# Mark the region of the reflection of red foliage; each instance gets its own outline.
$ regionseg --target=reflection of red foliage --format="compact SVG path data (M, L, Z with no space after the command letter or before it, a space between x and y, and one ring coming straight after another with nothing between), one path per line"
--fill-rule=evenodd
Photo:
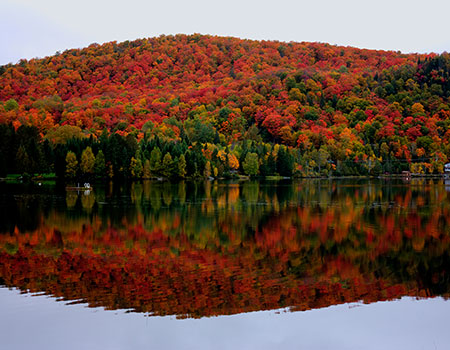
M146 210L136 208L132 215L124 215L113 228L104 215L92 212L88 215L72 216L56 210L47 211L36 219L40 228L22 231L16 226L12 233L0 233L0 282L5 285L35 292L41 291L70 300L83 300L94 306L103 306L110 309L127 308L159 315L173 315L197 317L288 307L298 311L360 300L370 302L400 297L404 295L423 297L438 295L449 297L448 275L450 210L447 192L443 190L443 183L427 187L424 181L419 192L412 186L397 192L390 186L388 195L382 191L384 187L353 187L349 190L332 182L319 191L315 183L299 182L290 191L270 193L260 189L257 183L213 188L207 183L209 196L201 205L185 203L182 210ZM135 202L166 197L168 203L170 192L153 192L160 188L135 185L132 197ZM294 200L304 205L291 206ZM381 203L376 209L371 208L375 203ZM265 205L252 205L248 203L265 203ZM247 204L242 206L243 197Z
M39 255L30 255L23 250L12 256L5 254L0 255L1 266L0 270L6 285L19 287L32 292L45 291L49 294L69 300L83 300L91 306L102 306L108 309L131 308L139 312L147 312L154 315L174 315L195 317L237 313L291 306L293 310L303 310L323 307L340 303L363 300L369 302L396 298L406 295L419 295L418 289L398 284L393 286L381 280L365 280L358 276L345 281L333 282L326 279L319 281L298 280L291 276L282 277L276 263L267 264L249 261L245 258L228 260L212 254L198 252L174 257L122 255L107 257L84 255L76 255L66 252L57 258Z
M414 251L424 249L425 242L438 238L441 246L437 250L431 245L427 253L433 255L449 247L450 239L439 232L438 227L442 212L437 211L427 222L422 223L418 214L397 217L380 215L377 219L379 227L360 225L362 211L351 206L343 208L331 208L325 213L316 212L310 208L285 208L281 215L274 216L255 231L254 239L245 241L243 247L235 226L227 226L226 222L237 222L240 216L227 217L220 230L227 234L231 243L225 246L213 241L209 242L210 249L205 249L202 242L191 241L185 234L167 235L161 228L147 233L140 224L124 229L109 228L100 235L92 225L82 225L81 230L63 234L59 230L43 227L33 232L2 236L0 246L16 244L20 248L13 256L5 252L0 253L0 275L4 284L35 292L41 291L70 300L83 300L94 306L103 306L109 309L128 308L157 315L175 314L180 316L197 317L288 307L294 310L303 310L356 301L372 302L405 296L428 296L433 295L413 279L403 283L388 276L378 278L377 259L385 254L392 255L399 251L411 252L410 241ZM352 241L353 248L348 247L336 256L321 254L321 248L331 243L337 245ZM178 214L173 219L165 218L161 223L165 230L184 230ZM349 236L358 227L360 238Z

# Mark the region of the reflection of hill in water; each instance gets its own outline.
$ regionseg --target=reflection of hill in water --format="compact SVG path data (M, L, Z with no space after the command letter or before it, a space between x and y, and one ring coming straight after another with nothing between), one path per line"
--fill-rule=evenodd
M406 295L424 297L449 294L450 201L443 182L414 183L410 185L316 181L282 182L276 186L270 183L218 184L214 183L158 184L133 184L130 188L98 190L88 196L70 194L59 196L41 194L13 195L11 188L6 188L2 197L2 217L0 241L0 276L2 284L36 292L41 291L70 300L83 300L94 306L103 306L110 309L126 308L158 315L175 314L181 316L198 317L286 307L301 310L360 300L370 302L395 298Z

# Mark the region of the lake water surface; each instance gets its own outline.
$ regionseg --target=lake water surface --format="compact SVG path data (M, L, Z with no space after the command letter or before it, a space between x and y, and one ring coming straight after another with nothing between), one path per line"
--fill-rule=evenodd
M186 348L300 349L445 349L449 347L450 293L450 186L443 180L414 180L410 182L374 180L300 180L275 182L190 182L175 184L152 182L95 186L94 191L77 193L55 185L32 186L0 184L0 333L6 349L71 349Z

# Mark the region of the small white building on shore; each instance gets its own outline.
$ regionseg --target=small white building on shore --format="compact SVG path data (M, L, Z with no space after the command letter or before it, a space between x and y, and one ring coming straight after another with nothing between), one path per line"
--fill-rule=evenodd
M450 163L446 163L444 166L444 171L446 174L450 174Z

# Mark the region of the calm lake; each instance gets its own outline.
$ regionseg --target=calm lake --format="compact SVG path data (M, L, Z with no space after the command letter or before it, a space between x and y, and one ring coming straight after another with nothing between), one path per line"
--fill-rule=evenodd
M156 182L96 185L91 192L66 191L63 185L46 184L30 186L0 183L0 335L4 349L181 349L403 349L449 349L450 301L450 183L442 179L414 179L407 182L400 180L305 180L270 182L187 182L175 184Z

